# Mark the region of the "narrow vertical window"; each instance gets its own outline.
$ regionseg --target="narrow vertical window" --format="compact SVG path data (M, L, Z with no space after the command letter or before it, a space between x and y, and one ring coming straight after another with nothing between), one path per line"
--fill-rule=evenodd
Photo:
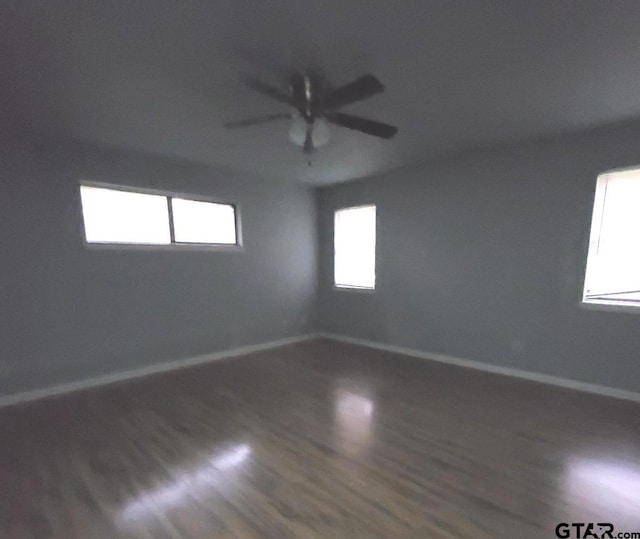
M640 168L602 173L598 178L596 189L585 280L584 296L583 300L588 303L604 303L635 306L640 306Z
M375 289L376 275L375 261L376 255L376 209L375 205L364 206L340 209L335 212L334 235L334 286L345 288Z

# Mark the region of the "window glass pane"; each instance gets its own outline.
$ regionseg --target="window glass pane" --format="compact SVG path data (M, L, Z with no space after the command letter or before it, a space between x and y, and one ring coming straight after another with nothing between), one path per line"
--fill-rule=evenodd
M335 216L334 243L334 281L337 286L375 289L375 256L376 234L376 209L374 205L354 208L348 208L336 211Z
M640 201L640 171L634 170L605 174L605 184L599 188L604 191L603 197L602 214L599 233L599 254L612 255L624 257L631 254L637 254L640 249L640 209L638 205Z
M172 203L175 241L188 243L228 244L232 245L237 244L235 210L233 205L197 201L173 198Z
M81 186L81 198L86 240L92 243L170 244L169 216L166 197L162 196L137 193L110 189L85 186Z
M640 210L640 169L636 169L602 174L598 179L595 198L585 285L585 299L598 297L615 301L634 301L640 289Z

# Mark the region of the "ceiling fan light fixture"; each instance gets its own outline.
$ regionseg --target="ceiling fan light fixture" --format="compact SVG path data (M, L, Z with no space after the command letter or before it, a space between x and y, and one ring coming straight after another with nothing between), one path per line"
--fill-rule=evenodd
M314 146L317 148L323 147L329 143L331 134L329 126L327 121L323 118L315 119L312 135Z
M273 121L292 119L288 136L292 143L302 149L304 154L311 154L317 148L327 145L330 139L330 129L329 124L359 132L382 139L391 139L399 129L392 125L342 112L338 109L371 97L384 91L384 87L378 79L370 74L363 75L349 83L335 88L326 79L304 72L297 72L291 78L288 93L278 88L251 78L246 81L248 87L289 107L290 113L282 112L264 115L226 123L225 127L229 129L254 126Z
M292 120L291 125L289 131L289 138L291 142L297 146L303 147L306 135L306 128L307 130L306 122L302 116L296 115Z
M300 115L296 115L292 120L289 132L289 138L292 143L300 147L304 147L307 131L307 121ZM322 118L318 118L313 122L312 133L313 147L317 148L327 145L330 139L330 130L327 122Z

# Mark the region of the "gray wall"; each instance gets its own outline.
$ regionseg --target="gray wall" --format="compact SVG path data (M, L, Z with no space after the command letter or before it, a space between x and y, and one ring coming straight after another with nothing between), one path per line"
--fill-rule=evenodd
M51 144L1 141L0 148L0 396L170 360L303 334L312 329L317 279L317 242L315 194L311 189L291 182L264 181L164 158L68 143ZM241 214L244 250L238 252L158 248L136 249L84 247L78 185L79 179L85 179L216 197L237 203Z
M12 393L309 332L316 329L600 384L640 391L640 315L586 310L580 304L595 177L601 171L640 163L640 124L630 124L604 130L456 156L418 168L319 190L317 199L309 188L290 182L265 181L166 158L72 143L52 144L1 141L0 148L0 396ZM78 184L79 178L235 200L241 212L245 250L237 252L158 249L96 249L83 246ZM378 288L373 294L332 289L332 213L335 208L372 202L378 205ZM319 231L316 226L316 201L319 209Z
M580 305L594 190L597 174L608 169L640 164L640 124L627 124L582 134L522 144L444 159L431 165L362 181L321 189L319 196L320 238L320 326L324 331L514 368L632 390L640 391L640 314L588 310ZM377 204L377 289L373 293L338 290L332 288L333 212L336 208L367 203Z

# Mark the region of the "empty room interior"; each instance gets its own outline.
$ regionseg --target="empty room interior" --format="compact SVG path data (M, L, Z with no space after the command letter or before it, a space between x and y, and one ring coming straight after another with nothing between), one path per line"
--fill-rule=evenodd
M0 538L420 539L640 538L640 1L424 0L258 0L160 1L0 0Z

